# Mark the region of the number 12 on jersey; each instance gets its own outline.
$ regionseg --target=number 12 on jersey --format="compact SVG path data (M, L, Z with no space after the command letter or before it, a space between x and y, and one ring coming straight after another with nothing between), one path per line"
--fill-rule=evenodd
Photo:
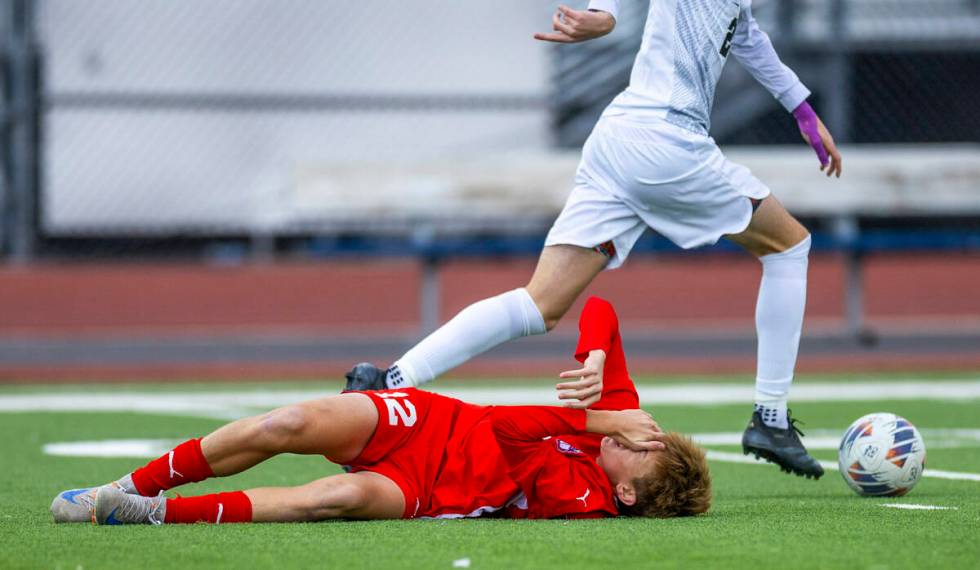
M394 426L399 425L399 422L406 427L412 427L417 421L417 410L413 403L406 398L407 394L395 392L396 393L378 394L383 400L387 408L389 425Z

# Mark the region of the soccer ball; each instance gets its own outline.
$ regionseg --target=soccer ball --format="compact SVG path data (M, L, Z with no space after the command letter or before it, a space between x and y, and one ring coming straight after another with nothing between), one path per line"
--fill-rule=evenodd
M926 452L923 440L917 429L907 419L888 413L874 413L859 418L846 430L840 443L838 456L840 472L848 485L858 494L864 496L902 496L914 487L922 475L925 464Z

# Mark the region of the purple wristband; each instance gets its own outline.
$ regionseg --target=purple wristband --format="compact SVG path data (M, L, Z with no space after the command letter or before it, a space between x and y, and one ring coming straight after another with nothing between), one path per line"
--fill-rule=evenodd
M793 111L793 115L796 119L800 130L806 137L809 143L816 153L822 166L826 166L829 162L829 158L828 153L824 146L819 133L819 120L815 112L808 102L804 101Z

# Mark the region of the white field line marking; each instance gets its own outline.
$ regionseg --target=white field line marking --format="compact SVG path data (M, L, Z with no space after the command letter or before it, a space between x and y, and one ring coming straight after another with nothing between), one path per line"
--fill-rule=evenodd
M912 504L890 503L880 505L883 507L900 509L911 510L958 510L958 507L952 506L938 506L934 505Z
M80 457L98 457L113 458L120 457L153 458L161 456L181 442L180 440L162 439L127 439L121 440L83 441L50 443L43 445L42 450L46 455Z
M932 429L926 428L919 430L925 441L927 450L945 448L980 447L980 429ZM801 438L807 449L824 450L837 450L844 431L822 430L807 430L807 435ZM702 445L706 446L729 445L733 446L741 444L742 432L720 432L716 433L699 433L691 434L692 438Z
M709 450L706 453L709 460L714 460L723 462L762 465L769 465L762 460L757 460L752 456L745 455L737 453ZM980 481L980 474L960 472L943 471L926 468L922 474L926 477L956 480ZM829 461L818 461L824 469L838 471L838 463Z
M229 419L247 414L249 408L267 409L336 394L332 391L266 390L238 392L232 391L154 393L127 392L34 394L0 395L0 412L68 411L73 412L124 412L189 415ZM792 402L874 401L879 400L980 400L980 380L959 381L863 382L839 383L801 383L792 389ZM754 386L747 383L743 385L704 383L641 386L638 391L642 402L648 405L694 404L698 405L747 404L754 399ZM437 385L434 391L477 404L558 404L555 391L547 386L534 387L460 388L440 391Z
M980 482L980 474L947 471L930 469L927 466L924 470L923 475L927 477L955 480L967 480Z
M801 383L793 387L791 393L791 402L873 401L878 400L959 400L980 399L980 382L974 379L957 381L868 382L832 383L823 382ZM639 386L638 390L641 402L647 405L682 404L734 404L752 402L755 391L754 384L692 383L657 386ZM443 394L479 404L550 404L557 403L555 391L546 387L524 388L457 388L450 390L441 390L435 389Z
M769 465L761 459L758 460L753 456L730 452L707 450L707 459L724 462L759 465ZM826 469L831 470L838 470L838 466L836 462L822 461L817 462Z

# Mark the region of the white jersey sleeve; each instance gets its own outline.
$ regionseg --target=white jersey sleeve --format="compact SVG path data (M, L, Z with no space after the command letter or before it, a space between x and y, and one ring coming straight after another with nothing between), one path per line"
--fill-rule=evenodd
M620 0L590 0L588 7L589 10L594 10L603 11L611 14L618 22Z
M606 109L604 116L629 115L635 120L662 120L695 133L707 135L710 129L710 118L717 84L729 55L734 54L741 64L789 110L793 110L811 94L794 73L780 61L768 37L759 27L752 15L750 0L651 0L640 48L634 63L629 86ZM618 8L618 0L592 0L591 6L606 6L609 10Z
M767 34L761 30L751 11L751 0L742 0L742 7L731 46L731 52L746 70L761 84L790 112L796 109L811 93L794 72L781 62Z

